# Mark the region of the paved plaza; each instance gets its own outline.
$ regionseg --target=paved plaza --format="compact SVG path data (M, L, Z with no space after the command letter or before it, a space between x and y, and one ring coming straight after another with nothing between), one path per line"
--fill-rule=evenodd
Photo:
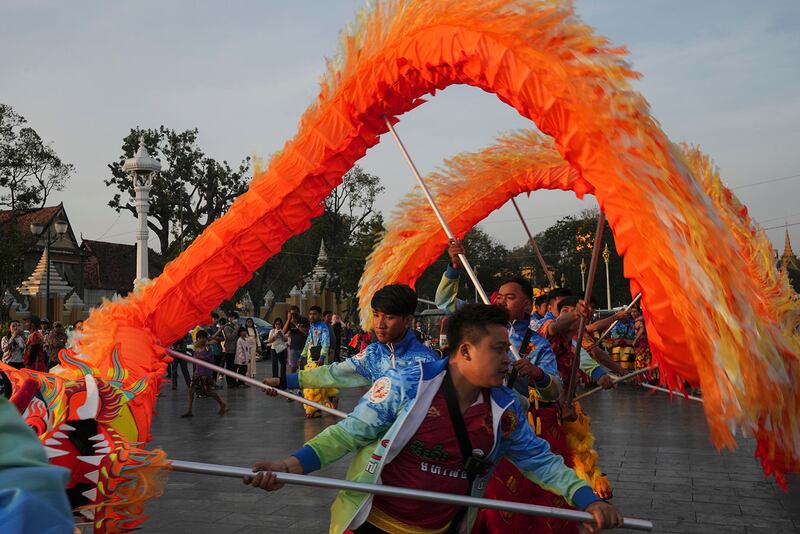
M764 533L775 534L800 532L800 478L790 479L790 492L783 493L774 483L764 481L759 465L753 458L754 441L744 440L739 451L719 453L710 445L701 404L627 387L588 398L583 405L593 421L602 466L615 485L615 502L625 515L653 520L657 533ZM162 447L171 458L246 467L261 459L281 459L336 419L330 416L306 421L301 405L265 396L255 388L220 391L232 411L218 417L216 403L210 399L197 399L192 419L179 418L186 408L186 389L182 381L174 392L167 382L158 401L150 447ZM288 486L279 492L269 493L247 487L234 479L171 472L163 496L147 505L144 532L210 534L288 532L295 534L327 532L329 510L335 491ZM325 476L344 477L347 459L318 473ZM345 392L340 408L347 410L355 404L358 392ZM268 362L259 363L259 376L266 374Z

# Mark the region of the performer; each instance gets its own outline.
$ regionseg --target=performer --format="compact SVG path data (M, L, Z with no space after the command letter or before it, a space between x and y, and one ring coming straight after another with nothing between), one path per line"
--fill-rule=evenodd
M312 362L316 362L321 365L325 363L328 357L330 349L330 339L328 326L322 319L322 309L318 306L312 306L309 310L309 319L310 325L307 339L304 347L301 353L301 357L306 359L306 363Z
M385 286L376 292L371 300L374 328L377 341L369 345L357 355L344 361L287 375L283 381L278 378L269 378L263 381L267 385L280 388L345 388L369 386L390 369L434 361L439 359L438 354L418 341L411 327L417 305L417 296L414 290L406 285L394 284ZM266 392L274 396L276 392Z
M570 417L575 423L562 423L560 402L541 398L535 390L531 390L527 419L534 431L548 442L553 452L562 456L568 466L573 467L583 479L592 484L595 492L604 497L610 496L611 488L606 477L595 469L596 453L588 442L593 438L588 430L588 419L580 412ZM548 293L548 311L542 320L534 322L534 327L549 343L555 352L560 378L567 390L573 358L573 341L578 329L580 313L584 313L583 302L577 307L578 299L571 296L571 291L564 288L557 288ZM557 507L567 507L567 502L563 498L546 491L532 483L510 462L500 462L486 490L486 497ZM567 534L577 532L577 527L574 523L557 519L527 517L523 515L491 510L480 510L477 530L495 533L512 532L528 533L550 532ZM614 387L611 378L585 351L581 350L581 368L602 386L607 388ZM576 449L581 452L576 466Z
M593 515L597 524L584 524L589 532L621 526L622 517L612 505L601 500L524 422L524 410L511 390L502 386L510 360L508 354L507 311L501 307L475 304L465 306L448 320L449 358L403 369L391 369L376 382L346 419L326 429L285 460L257 462L253 469L256 474L244 478L244 483L268 490L279 489L274 472L309 473L354 452L355 458L349 470L349 478L356 481L451 493L479 494L491 465L502 457L508 457L533 481L565 497L569 502ZM440 533L472 524L476 512L450 505L342 491L332 507L330 532L338 534L350 529L357 534L407 532Z
M529 381L541 398L552 401L558 399L561 387L554 353L548 342L536 331L530 331L533 289L530 283L522 277L513 277L502 281L493 303L506 309L511 321L510 340L520 354L527 354L527 358L521 358L513 364L519 378L513 385L524 397L528 396ZM448 314L451 314L466 303L457 298L461 264L458 254L466 254L462 242L451 239L448 251L451 260L437 288L435 299L436 305ZM527 337L528 341L525 347L520 346Z

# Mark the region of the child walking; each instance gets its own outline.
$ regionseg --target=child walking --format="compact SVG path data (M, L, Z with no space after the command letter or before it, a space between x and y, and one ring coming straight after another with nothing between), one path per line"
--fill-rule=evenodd
M220 406L218 413L221 415L229 411L226 404L212 387L214 383L213 372L205 366L194 365L193 377L188 394L188 410L180 417L185 418L193 416L192 408L196 393L197 395L212 397ZM209 336L207 331L199 330L196 334L194 345L194 357L210 363L214 363L214 358L212 353L208 347Z

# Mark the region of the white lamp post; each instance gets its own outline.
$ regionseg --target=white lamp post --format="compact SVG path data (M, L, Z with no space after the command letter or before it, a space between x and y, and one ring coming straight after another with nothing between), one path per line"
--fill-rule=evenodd
M51 262L50 253L50 246L60 239L67 231L69 227L67 222L59 219L54 222L55 235L49 226L45 237L45 250L46 264L45 269L46 275L46 291L45 318L52 321L51 315L50 292L50 280L51 282L50 269ZM44 233L44 225L40 222L32 222L30 225L30 230L33 235L40 236Z
M161 163L149 155L144 143L144 137L139 137L139 147L133 157L126 160L123 166L123 171L129 174L134 184L135 196L135 201L138 217L138 222L136 235L137 251L136 280L145 280L149 277L148 262L148 229L147 220L149 208L149 193L152 186L152 180L161 169Z

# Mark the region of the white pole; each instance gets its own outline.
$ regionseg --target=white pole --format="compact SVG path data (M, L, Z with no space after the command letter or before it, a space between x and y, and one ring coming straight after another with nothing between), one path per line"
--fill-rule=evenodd
M645 383L640 384L646 388L662 392L669 393L670 395L675 394L677 397L704 403L704 401L702 398L675 391L665 388Z
M611 381L615 384L626 381L630 380L630 379L643 374L654 369L656 366L644 368L632 373L620 376L614 376ZM578 401L595 394L604 389L603 387L597 387L593 389L583 393L575 397L575 401Z
M420 490L376 484L362 483L316 476L279 472L274 472L277 483L307 486L328 489L346 490L381 495L405 498L485 509L492 509L576 521L594 523L594 518L591 513L572 510L498 500ZM234 478L241 478L256 474L250 469L224 465L175 460L171 460L171 466L174 471L195 473ZM622 527L635 530L650 531L654 528L652 522L640 519L624 518Z
M432 196L401 140L394 129L388 117L384 116L384 119L389 131L396 142L411 171L418 183L449 240L455 240L456 237L441 213L435 200ZM463 267L471 280L483 303L488 305L490 302L489 298L477 277L477 276L464 253L458 255ZM515 359L519 360L519 350L510 343L510 349Z
M384 116L385 123L386 123L392 136L396 142L402 154L418 183L449 240L455 240L456 237L447 223L438 207L428 188L410 157L405 147L394 129L388 117ZM476 274L468 260L464 254L459 254L458 256L464 268L479 294L484 304L490 304L488 296L479 281Z
M136 241L137 247L136 276L137 280L149 279L148 252L149 231L147 221L149 210L149 192L151 188L151 183L149 176L144 178L134 175L135 191L135 202L138 218L137 222Z
M279 395L313 407L320 410L341 418L346 418L346 413L306 399L301 396L276 388L267 385L257 380L210 363L179 352L172 349L166 349L166 353L171 356L207 368L224 375L241 381L258 388L268 391L274 391Z

